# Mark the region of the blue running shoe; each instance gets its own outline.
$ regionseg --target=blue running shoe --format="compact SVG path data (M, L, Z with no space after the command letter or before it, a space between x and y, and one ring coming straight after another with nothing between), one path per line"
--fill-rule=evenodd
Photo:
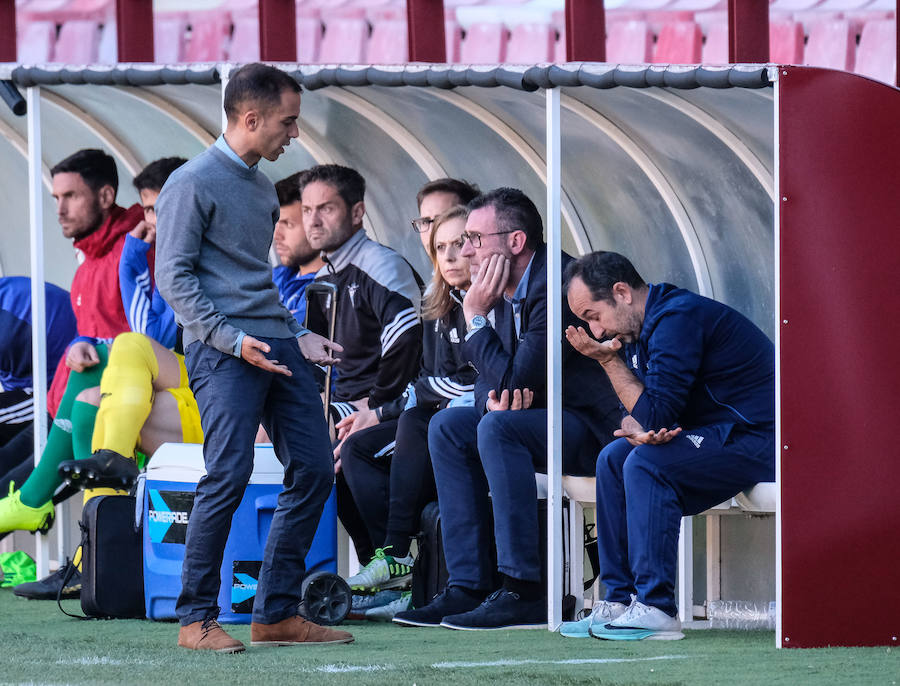
M599 627L615 619L625 612L627 608L626 604L602 600L595 604L591 613L580 620L571 622L564 622L560 627L559 632L562 636L572 638L590 638L590 628L595 625Z

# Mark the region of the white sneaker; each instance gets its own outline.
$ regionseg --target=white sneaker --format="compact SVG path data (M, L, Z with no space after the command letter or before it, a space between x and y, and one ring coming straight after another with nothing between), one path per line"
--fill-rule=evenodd
M595 625L599 627L615 619L625 612L628 606L622 603L603 600L595 603L591 613L579 621L565 622L560 626L560 634L565 637L576 638L590 638L590 628Z
M411 605L411 592L404 592L398 599L386 605L369 609L365 613L365 619L375 621L391 621L396 614L410 609Z
M684 637L680 620L676 617L671 617L661 610L634 600L624 613L617 618L605 624L592 625L589 630L591 635L597 638L608 640L680 640Z
M414 559L410 553L405 558L395 558L387 553L388 548L377 548L373 559L357 574L346 580L352 591L373 592L389 589L404 588L408 587L411 581Z

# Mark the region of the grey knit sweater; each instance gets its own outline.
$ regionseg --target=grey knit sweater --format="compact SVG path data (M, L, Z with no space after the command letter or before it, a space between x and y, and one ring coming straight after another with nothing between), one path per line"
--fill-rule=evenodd
M256 168L246 169L213 146L176 170L165 184L156 204L157 234L155 277L159 291L175 312L177 321L184 327L184 347L197 340L231 355L241 331L254 336L281 338L293 337L301 330L291 313L280 303L268 256L279 208L273 184Z

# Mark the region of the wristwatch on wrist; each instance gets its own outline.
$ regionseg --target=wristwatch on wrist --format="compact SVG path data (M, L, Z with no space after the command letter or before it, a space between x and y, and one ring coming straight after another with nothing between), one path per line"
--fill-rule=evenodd
M476 315L468 322L468 331L471 332L484 327L489 326L489 320L484 316L480 315Z

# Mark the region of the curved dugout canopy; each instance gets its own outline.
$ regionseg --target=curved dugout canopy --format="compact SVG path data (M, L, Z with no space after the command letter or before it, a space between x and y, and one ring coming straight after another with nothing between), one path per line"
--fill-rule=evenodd
M261 167L274 181L316 163L335 162L357 168L367 180L367 228L374 237L402 252L423 275L431 269L408 220L416 215L415 194L425 181L444 176L464 178L488 189L503 185L521 187L544 212L547 181L545 87L560 86L562 244L572 254L611 248L632 257L646 279L670 281L735 305L773 337L773 101L769 69L755 65L720 68L630 67L596 64L571 64L562 66L465 68L413 65L402 67L311 67L282 64L306 87L301 112L301 138L275 163L262 162ZM227 78L229 65L174 67L120 65L115 68L32 68L8 66L0 75L21 87L41 85L41 127L44 188L44 237L48 280L67 287L77 262L59 231L49 188L49 167L84 146L104 148L117 159L120 175L119 204L127 205L138 200L130 181L144 165L162 156L194 156L210 144L221 131L221 77ZM5 182L0 188L0 266L5 274L28 273L28 192L26 120L3 106L0 110L0 162Z
M648 281L667 280L724 301L746 314L775 340L777 480L776 535L776 645L790 647L837 645L896 645L900 595L887 593L870 613L820 602L823 595L863 577L871 587L894 589L900 542L895 530L900 513L895 431L900 368L885 351L896 348L900 303L893 280L899 252L900 197L894 188L900 171L900 91L865 78L827 69L742 65L722 68L577 64L470 68L436 65L325 67L281 65L305 86L300 139L277 163L261 167L274 181L317 162L336 162L354 166L367 178L367 230L401 252L425 275L430 267L407 220L416 214L415 193L426 180L444 176L463 177L487 189L506 184L522 188L548 216L548 327L560 330L558 245L573 253L609 248L628 254ZM230 65L171 67L121 65L114 68L28 68L0 64L0 78L29 89L29 124L41 123L40 136L27 136L26 120L0 105L0 213L0 262L6 274L28 274L28 236L43 229L48 279L68 287L76 262L57 228L48 187L50 166L81 147L104 147L118 159L121 205L137 200L129 180L147 163L162 156L198 154L221 132L221 83ZM560 560L560 427L561 341L552 335L548 344L548 432L549 558ZM43 196L30 215L28 189L40 187L41 169L28 163L28 156L43 163ZM560 593L550 593L549 625L558 624ZM30 256L36 276L44 272L39 245ZM548 587L562 589L558 569L548 566ZM42 312L41 289L34 287L36 309ZM45 221L28 227L42 207ZM36 369L35 388L45 386Z

